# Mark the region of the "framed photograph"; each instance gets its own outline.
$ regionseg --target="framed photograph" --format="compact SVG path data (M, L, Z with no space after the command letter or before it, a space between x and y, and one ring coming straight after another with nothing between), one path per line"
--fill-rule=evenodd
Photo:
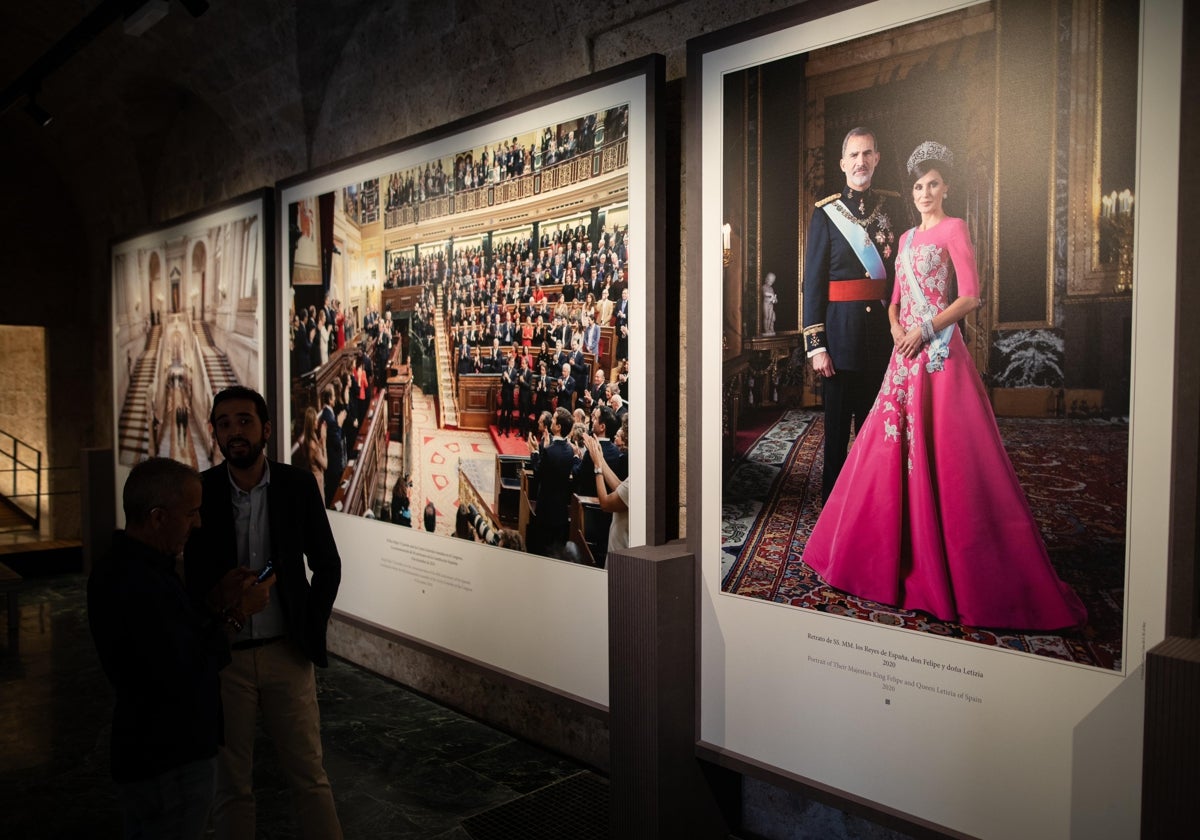
M1169 506L1164 476L1170 461L1173 341L1180 72L1179 3L1070 0L1051 4L927 0L909 3L813 3L689 43L690 267L698 267L700 295L690 301L689 365L700 377L700 398L689 404L689 539L702 563L700 739L709 758L748 763L940 829L975 836L1130 836L1139 824L1143 653L1163 637Z
M266 286L274 277L272 237L274 202L270 189L264 189L164 224L111 245L113 417L118 522L124 522L120 507L121 489L132 465L153 456L171 457L203 471L222 459L207 425L213 394L235 383L261 390L265 387L264 332Z
M663 460L665 364L661 332L662 152L655 115L664 72L662 58L651 56L280 184L281 302L278 456L311 468L324 493L345 563L338 611L588 701L607 704L607 551L661 541Z

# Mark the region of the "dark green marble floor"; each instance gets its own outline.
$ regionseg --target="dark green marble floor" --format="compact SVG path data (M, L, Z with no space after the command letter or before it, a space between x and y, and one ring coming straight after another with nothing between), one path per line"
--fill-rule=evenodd
M326 761L345 835L349 838L437 838L441 840L477 840L498 836L495 828L516 816L523 824L518 837L605 837L607 782L583 767L483 725L347 663L336 660L317 674ZM21 594L20 629L12 636L0 620L0 838L120 837L120 822L108 769L108 740L112 695L96 659L87 627L83 575L70 574L32 580ZM287 795L270 742L260 736L256 759L260 838L295 838ZM562 817L564 801L576 819Z

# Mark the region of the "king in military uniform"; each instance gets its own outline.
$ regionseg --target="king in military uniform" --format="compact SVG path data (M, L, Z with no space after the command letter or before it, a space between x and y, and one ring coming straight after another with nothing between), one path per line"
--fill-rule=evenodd
M827 499L846 459L852 419L860 429L879 389L893 345L886 313L894 282L899 195L895 192L872 189L871 181L880 157L873 131L859 127L850 130L843 141L840 165L847 183L841 192L817 201L807 239L803 284L803 331L807 355L815 372L822 378L825 413L825 450L822 498Z

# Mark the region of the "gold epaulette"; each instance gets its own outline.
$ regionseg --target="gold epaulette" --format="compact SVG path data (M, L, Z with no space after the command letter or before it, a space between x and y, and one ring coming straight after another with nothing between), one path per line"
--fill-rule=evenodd
M879 189L875 191L882 195L893 198L900 198L900 194L898 192L890 190Z
M841 193L835 193L820 200L815 203L815 207L819 208L824 206L824 205L841 197Z

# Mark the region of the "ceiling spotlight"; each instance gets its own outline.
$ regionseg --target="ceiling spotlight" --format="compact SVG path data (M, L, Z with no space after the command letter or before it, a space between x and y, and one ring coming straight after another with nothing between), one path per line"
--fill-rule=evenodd
M46 128L53 122L53 116L39 105L32 93L29 97L24 109L27 114L38 123L41 127Z

